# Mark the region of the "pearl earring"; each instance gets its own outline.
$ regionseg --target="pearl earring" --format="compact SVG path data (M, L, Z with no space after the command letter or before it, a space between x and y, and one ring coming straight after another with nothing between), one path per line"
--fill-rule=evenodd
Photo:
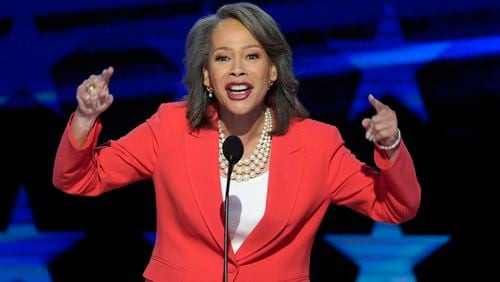
M208 93L208 97L210 98L213 98L212 88L208 86L207 85L206 89Z
M275 81L270 80L269 82L268 91L270 89L274 82Z

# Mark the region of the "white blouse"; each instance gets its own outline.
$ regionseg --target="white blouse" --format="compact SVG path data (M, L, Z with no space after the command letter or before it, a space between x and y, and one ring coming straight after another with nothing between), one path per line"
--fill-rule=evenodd
M231 181L229 191L229 202L228 233L232 246L234 252L235 254L245 239L259 222L262 218L265 212L268 184L268 179L269 171L247 181L243 181L239 182L235 181ZM227 177L221 177L221 188L223 201L225 198L227 181Z

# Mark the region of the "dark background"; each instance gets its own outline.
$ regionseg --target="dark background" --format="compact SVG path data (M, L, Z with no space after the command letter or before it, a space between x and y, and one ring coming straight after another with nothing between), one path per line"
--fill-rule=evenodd
M498 174L497 128L500 87L500 1L291 1L255 1L278 21L294 52L296 74L301 82L300 97L315 118L338 126L350 148L363 160L372 161L372 145L366 142L360 120L372 114L365 97L370 92L397 111L403 137L413 156L422 188L422 206L416 218L399 226L405 235L447 235L451 240L413 265L415 278L421 281L454 281L460 279L475 281L496 277L498 272L496 229ZM76 107L75 92L77 85L91 74L113 65L116 71L110 86L115 98L114 104L102 117L104 124L102 140L119 137L154 113L160 103L180 99L185 93L181 81L184 37L196 19L214 11L223 1L130 0L126 1L59 1L11 0L2 2L0 13L0 115L2 159L0 190L0 281L37 281L37 271L30 279L24 271L15 280L9 271L16 268L26 271L25 265L32 265L32 254L47 241L26 245L24 240L9 237L9 228L15 225L14 212L20 190L25 189L32 218L31 224L42 234L53 232L84 232L84 236L52 255L43 257L43 265L53 281L142 281L142 273L151 253L152 243L145 235L155 231L155 206L151 182L144 181L96 198L77 197L62 193L51 185L52 164L59 139L70 114ZM355 281L359 270L355 263L322 239L324 234L370 234L373 222L345 208L333 206L327 215L316 240L311 263L311 281Z

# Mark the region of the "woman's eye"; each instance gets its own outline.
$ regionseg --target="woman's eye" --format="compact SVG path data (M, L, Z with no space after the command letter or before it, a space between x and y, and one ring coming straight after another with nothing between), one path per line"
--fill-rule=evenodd
M228 56L224 56L220 55L222 56L217 56L216 59L216 61L228 61L229 59L229 57Z
M251 60L254 60L259 58L259 55L257 54L251 54L247 55L247 58Z

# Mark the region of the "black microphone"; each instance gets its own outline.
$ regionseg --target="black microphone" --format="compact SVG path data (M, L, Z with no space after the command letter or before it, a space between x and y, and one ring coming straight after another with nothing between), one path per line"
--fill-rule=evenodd
M223 145L223 153L230 165L233 165L237 163L241 158L243 154L244 148L240 138L234 135L230 135L224 140Z
M223 153L225 157L229 162L228 166L227 181L225 194L224 209L224 274L224 282L228 282L228 240L229 242L228 233L229 204L229 191L231 175L233 170L234 165L240 160L243 154L244 148L240 138L234 135L229 135L224 141L222 147Z

